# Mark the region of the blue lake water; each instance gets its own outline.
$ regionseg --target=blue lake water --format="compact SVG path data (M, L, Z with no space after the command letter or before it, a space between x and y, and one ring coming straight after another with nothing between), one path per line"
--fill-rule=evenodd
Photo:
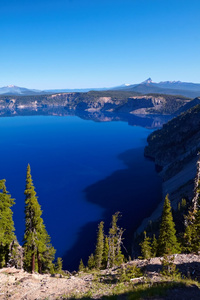
M127 227L129 231L141 222L144 217L149 214L159 201L161 195L160 180L155 172L154 163L144 158L143 152L147 137L152 130L136 126L130 126L125 122L95 122L91 120L83 120L75 116L60 117L56 116L37 116L25 117L10 117L0 118L0 179L6 178L7 189L16 200L16 204L13 208L16 233L19 241L22 242L24 229L24 193L27 163L31 165L31 171L39 202L42 207L44 220L47 230L51 237L52 243L57 250L57 256L64 256L65 265L70 267L67 254L73 253L75 248L77 260L81 257L88 254L88 248L92 248L94 244L94 234L96 234L96 224L103 219L107 222L109 216L116 211L122 211L123 225ZM85 229L88 233L86 245L78 243L81 233ZM90 224L93 229L93 234L86 230ZM147 191L149 195L145 198Z

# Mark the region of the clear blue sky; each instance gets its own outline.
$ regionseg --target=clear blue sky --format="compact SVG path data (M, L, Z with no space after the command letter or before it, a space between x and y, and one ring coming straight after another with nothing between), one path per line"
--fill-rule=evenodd
M200 0L194 0L51 0L0 0L0 86L13 84L30 88L46 89L61 88L106 87L118 85L124 83L135 83L143 81L148 77L152 77L153 81L176 80L200 82Z

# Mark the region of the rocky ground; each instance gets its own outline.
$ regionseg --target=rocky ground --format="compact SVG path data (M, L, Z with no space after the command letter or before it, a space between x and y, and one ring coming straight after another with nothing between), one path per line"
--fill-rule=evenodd
M53 299L60 298L64 295L73 295L74 292L79 293L77 292L83 293L87 292L89 286L87 282L77 277L72 276L68 278L52 277L50 275L30 274L21 270L13 268L5 268L0 270L0 299L16 299L14 300L23 299Z
M0 299L9 299L13 300L26 299L30 300L37 299L56 299L79 298L88 297L92 299L96 298L97 299L105 295L109 296L123 294L123 299L128 298L126 291L126 284L127 286L127 291L131 292L129 283L123 283L123 287L122 291L120 289L122 286L115 279L117 273L118 275L119 268L101 271L97 277L97 273L81 273L73 275L59 275L57 274L53 276L48 274L41 275L39 274L30 274L19 269L11 268L4 268L0 270ZM131 261L120 267L121 268L134 265L142 269L144 275L138 278L130 279L132 291L133 292L135 286L141 283L148 283L150 286L154 283L164 282L161 274L160 276L161 264L161 258L153 258L149 260L137 260ZM200 280L200 255L175 255L174 262L179 270L182 274L196 280L198 283ZM150 298L158 300L165 299L181 300L188 299L193 300L200 299L200 290L197 285L192 284L188 287L184 286L170 290L166 296L160 298L158 297ZM141 299L150 299L145 297Z

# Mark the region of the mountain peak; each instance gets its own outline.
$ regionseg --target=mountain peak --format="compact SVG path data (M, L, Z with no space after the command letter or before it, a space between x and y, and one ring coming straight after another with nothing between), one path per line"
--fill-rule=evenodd
M9 85L6 87L11 88L17 87L14 85Z
M151 78L149 76L149 78L142 82L142 84L149 84L153 82Z

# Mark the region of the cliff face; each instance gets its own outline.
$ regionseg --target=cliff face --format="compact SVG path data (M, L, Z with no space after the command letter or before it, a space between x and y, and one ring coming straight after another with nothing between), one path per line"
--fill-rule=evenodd
M196 156L197 153L200 148L200 105L197 106L182 114L176 118L173 119L166 124L164 124L162 129L152 133L148 138L148 145L145 149L145 156L149 157L154 159L156 164L162 167L165 167L165 171L166 173L166 168L169 169L169 166L173 165L178 161L180 162L185 161L192 157Z
M200 105L198 105L163 125L163 128L152 133L148 138L148 145L145 149L145 156L154 160L157 167L163 180L162 186L163 200L168 193L173 208L177 210L177 203L183 198L190 200L193 198L194 183L197 167L196 165L198 157L198 153L200 150ZM152 215L148 219L144 220L140 227L138 229L138 233L144 230L150 220L156 220L161 216L163 205L163 201L162 201Z
M191 102L191 100L180 96L156 95L146 95L142 96L129 92L110 91L104 92L96 92L83 93L65 93L49 95L29 96L0 96L0 114L3 115L8 111L12 114L17 114L17 111L28 109L34 111L36 111L41 108L64 107L69 110L75 110L93 112L115 112L120 113L143 114L160 114L169 115L174 114L179 110L184 108L184 106Z
M145 156L154 160L156 165L160 171L160 175L163 180L162 188L163 194L163 199L168 194L172 203L172 207L177 208L177 203L183 198L191 200L193 196L194 185L194 181L196 173L196 169L197 155L200 150L200 105L198 105L163 125L163 128L152 133L148 138L148 145L145 149ZM163 204L162 201L159 206L149 218L142 223L138 230L139 232L143 230L148 223L149 220L154 220L161 216Z

